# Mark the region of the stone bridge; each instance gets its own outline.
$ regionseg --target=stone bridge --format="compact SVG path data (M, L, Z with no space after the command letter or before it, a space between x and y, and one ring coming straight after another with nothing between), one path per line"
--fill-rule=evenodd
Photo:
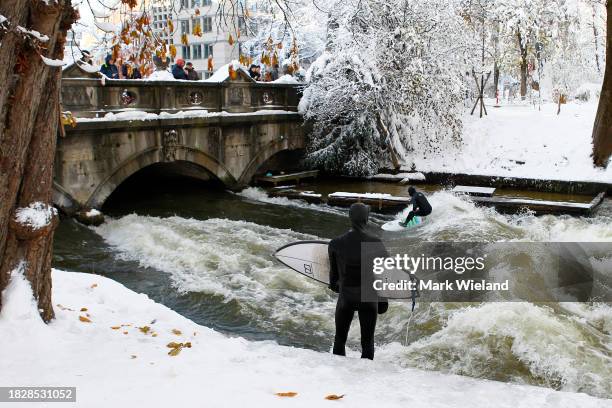
M114 190L126 179L143 168L159 163L166 163L188 175L204 179L217 179L230 189L246 186L256 173L268 170L287 162L296 163L296 156L304 147L302 120L297 110L300 94L299 86L290 84L256 83L243 71L238 71L237 76L220 82L186 81L108 80L102 81L91 73L87 79L80 70L67 68L62 81L62 110L71 111L77 122L74 127L66 126L65 133L58 138L54 177L54 203L68 212L84 208L99 208Z

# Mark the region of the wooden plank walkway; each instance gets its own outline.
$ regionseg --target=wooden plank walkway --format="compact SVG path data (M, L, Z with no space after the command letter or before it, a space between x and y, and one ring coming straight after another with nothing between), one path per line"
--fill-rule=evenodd
M370 205L372 211L381 212L395 212L403 210L408 205L412 202L410 197L393 196L389 194L379 193L356 193L336 192L328 195L327 204L334 206L347 207L354 203L359 202Z
M316 204L324 203L323 202L322 194L316 193L312 191L306 191L298 190L291 188L286 189L274 190L268 193L270 197L284 197L290 199L296 199L305 201L309 203Z
M525 199L519 198L497 197L481 197L475 196L470 198L472 201L481 205L492 206L498 210L504 212L517 212L523 209L527 209L533 211L537 214L565 214L589 216L599 206L605 197L605 192L600 193L588 203L582 203L555 201Z
M463 194L473 196L492 197L496 189L491 187L484 187L470 186L456 185L451 191L457 194Z
M312 170L310 171L306 171L294 173L284 174L272 176L259 176L254 179L258 182L265 183L270 183L275 186L279 183L291 181L295 181L298 185L302 179L309 178L317 178L319 170Z

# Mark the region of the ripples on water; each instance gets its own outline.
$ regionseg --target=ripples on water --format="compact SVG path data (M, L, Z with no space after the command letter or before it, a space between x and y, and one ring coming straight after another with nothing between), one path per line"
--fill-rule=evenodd
M145 293L202 324L214 327L231 335L240 335L255 340L272 339L284 344L329 351L333 340L335 296L323 286L288 270L271 257L275 249L292 241L316 238L331 238L347 228L346 210L267 197L263 191L250 188L238 194L197 192L180 196L162 196L136 203L136 214L125 214L125 209L115 210L115 216L93 231L67 221L61 226L56 243L56 266L77 270L102 272L136 290ZM535 384L571 391L580 391L603 397L612 397L612 309L609 304L568 303L539 305L524 303L451 304L447 303L418 304L413 317L407 304L393 302L388 313L380 317L377 335L377 358L390 361L396 364L496 380ZM426 225L416 231L417 238L432 241L612 241L612 213L608 201L594 218L520 215L504 216L488 208L479 208L442 190L430 196L435 212ZM359 350L358 324L355 320L350 335L350 346ZM374 223L380 224L390 217L375 216Z

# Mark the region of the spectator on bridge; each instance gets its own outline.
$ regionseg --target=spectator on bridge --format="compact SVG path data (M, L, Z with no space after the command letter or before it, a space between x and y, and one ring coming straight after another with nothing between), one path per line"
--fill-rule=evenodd
M279 79L279 66L278 64L274 64L270 71L270 79L271 81L275 81Z
M261 69L259 65L253 64L252 64L249 69L249 71L248 71L251 77L252 78L256 81L260 81L261 79Z
M184 68L185 64L184 60L180 58L176 60L176 65L175 63L172 67L172 74L175 79L183 80L187 80L188 78Z
M187 74L187 79L196 81L200 79L199 75L195 69L192 63L193 62L187 62L185 68L185 70Z
M80 59L81 62L91 65L93 65L93 61L91 53L87 50L81 50L81 53L82 55Z
M121 68L122 72L122 75L124 79L141 79L142 77L140 71L136 65L133 62L129 61L125 63L124 63Z
M119 72L114 60L111 54L108 54L105 58L105 63L101 66L100 71L101 73L110 79L119 79Z

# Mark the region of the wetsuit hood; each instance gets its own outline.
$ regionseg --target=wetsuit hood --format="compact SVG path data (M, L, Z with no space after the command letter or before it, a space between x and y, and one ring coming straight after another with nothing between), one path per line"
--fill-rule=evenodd
M410 196L412 196L416 193L416 189L412 186L410 188L409 186L408 192Z
M362 203L355 203L350 206L349 212L349 216L353 229L360 232L365 232L366 227L368 222L369 214L369 206L365 205Z

